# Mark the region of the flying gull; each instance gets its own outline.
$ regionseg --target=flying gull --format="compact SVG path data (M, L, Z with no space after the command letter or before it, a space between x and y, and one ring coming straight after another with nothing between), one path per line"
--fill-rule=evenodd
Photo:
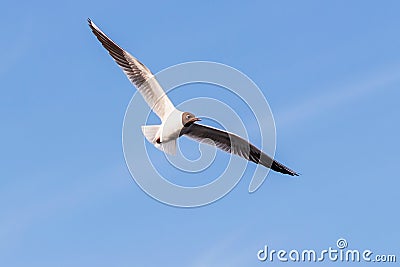
M142 126L142 131L147 140L159 149L169 154L176 154L176 142L179 137L184 135L197 141L216 146L223 151L237 155L249 161L262 165L275 171L293 176L299 176L296 172L273 159L244 139L232 133L196 123L201 120L191 113L178 110L172 103L152 74L148 68L114 42L105 34L88 18L89 26L94 34L111 56L124 72L132 83L135 85L147 103L162 121L161 125L150 125Z

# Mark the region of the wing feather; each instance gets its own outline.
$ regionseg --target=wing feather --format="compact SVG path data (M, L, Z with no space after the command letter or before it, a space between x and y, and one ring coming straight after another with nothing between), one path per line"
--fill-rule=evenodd
M124 72L132 83L136 86L138 90L142 95L152 110L163 120L176 108L174 106L157 81L154 76L148 68L114 42L105 34L89 19L88 21L89 26L94 34L111 56Z
M214 145L225 152L237 155L245 159L264 166L278 172L291 175L292 176L297 176L299 174L280 163L270 157L249 142L234 134L211 127L194 123L190 126L183 129L180 135L185 135L199 142L203 142L210 145Z

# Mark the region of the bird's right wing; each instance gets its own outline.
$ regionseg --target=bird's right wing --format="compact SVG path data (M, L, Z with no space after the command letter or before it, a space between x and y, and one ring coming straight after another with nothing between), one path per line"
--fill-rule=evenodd
M275 171L293 176L299 176L296 172L292 170L268 156L246 140L234 134L211 127L194 123L190 127L184 128L181 134L189 137L197 141L216 146L223 151L234 154L253 162L262 165Z
M138 90L142 95L147 103L154 112L164 121L166 118L175 108L174 106L149 69L126 51L119 46L114 42L105 34L88 18L88 24L92 31L103 46L109 53L124 72L132 83L136 86Z

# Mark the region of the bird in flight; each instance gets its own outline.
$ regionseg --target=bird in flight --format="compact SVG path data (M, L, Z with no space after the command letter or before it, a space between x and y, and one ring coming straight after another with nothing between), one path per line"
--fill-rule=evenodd
M149 69L130 54L113 41L105 34L88 18L89 26L96 37L127 76L129 80L133 83L144 98L147 103L162 121L161 125L148 125L142 126L142 131L147 140L159 149L169 154L176 154L176 143L178 138L183 135L200 142L215 146L228 153L234 154L254 163L262 165L275 171L293 176L298 176L299 174L273 159L244 139L232 133L208 126L202 125L197 123L200 119L190 112L183 112L175 108L166 94Z

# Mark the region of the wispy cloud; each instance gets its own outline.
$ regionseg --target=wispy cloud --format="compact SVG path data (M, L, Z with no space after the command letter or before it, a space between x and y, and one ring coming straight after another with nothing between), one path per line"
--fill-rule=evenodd
M396 65L381 71L374 75L365 75L366 79L359 79L347 85L326 90L310 98L304 100L298 104L275 114L276 120L279 120L280 125L285 126L289 125L295 122L299 122L327 111L327 110L332 109L363 96L379 91L383 92L393 84L400 81L400 65Z
M114 180L110 183L110 178L119 174L122 176L128 172L122 164L117 166L108 166L91 175L82 180L82 182L71 187L63 192L56 192L50 193L48 197L36 199L34 201L16 205L12 211L5 213L0 221L0 249L11 249L19 245L26 231L33 225L44 218L49 218L60 212L70 212L83 204L81 203L92 203L100 199L109 198L110 195L117 194L124 190L124 186L121 182L119 183ZM41 173L34 177L30 177L29 181L37 181L36 177L40 177ZM99 188L107 188L107 190L99 190ZM107 196L103 192L108 192ZM96 186L92 185L96 182Z

